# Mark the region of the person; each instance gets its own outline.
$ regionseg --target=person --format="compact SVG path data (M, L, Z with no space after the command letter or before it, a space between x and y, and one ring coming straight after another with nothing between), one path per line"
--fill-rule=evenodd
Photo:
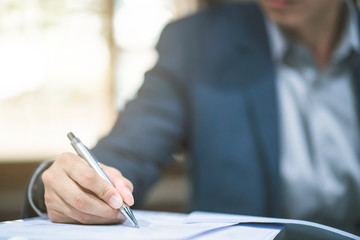
M165 27L157 45L159 58L155 66L145 74L145 80L136 97L120 114L111 132L97 143L93 150L115 187L105 182L77 154L67 153L60 154L53 163L43 164L32 178L24 216L29 216L34 209L38 212L46 212L53 222L95 224L116 223L125 220L116 209L124 202L131 206L136 202L141 202L150 186L159 178L161 167L173 161L172 154L178 151L185 151L190 169L192 194L190 209L264 216L294 218L314 221L356 232L360 222L360 179L358 98L360 93L358 87L360 63L358 13L352 0L260 0L259 2L222 4L211 7L196 14L174 22Z

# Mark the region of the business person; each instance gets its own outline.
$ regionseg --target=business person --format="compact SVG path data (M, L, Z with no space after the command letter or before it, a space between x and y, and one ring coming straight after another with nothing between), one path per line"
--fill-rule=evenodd
M147 190L159 177L159 167L172 161L172 153L185 149L191 170L192 195L191 209L268 216L277 216L315 221L355 232L360 218L359 110L359 18L353 2L340 0L261 0L255 3L234 3L215 6L194 15L170 24L165 28L157 46L159 58L154 68L146 73L145 80L136 98L126 106L109 135L100 140L93 150L115 187L111 186L94 173L87 163L75 154L63 153L51 164L43 164L34 176L30 189L32 206L38 211L46 211L53 222L105 223L120 222L124 220L116 209L125 201L130 206L144 198ZM27 206L28 214L33 209Z

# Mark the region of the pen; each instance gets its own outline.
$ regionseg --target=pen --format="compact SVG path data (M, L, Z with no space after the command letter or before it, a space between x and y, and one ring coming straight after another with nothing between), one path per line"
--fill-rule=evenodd
M98 174L105 180L114 186L101 167L95 157L85 145L71 132L70 131L67 135L71 142L71 144L75 150L78 154L80 156L85 160L88 162L88 163L96 172ZM134 224L134 226L138 228L139 226L136 219L133 214L130 208L129 208L124 202L122 206L119 210L124 216Z

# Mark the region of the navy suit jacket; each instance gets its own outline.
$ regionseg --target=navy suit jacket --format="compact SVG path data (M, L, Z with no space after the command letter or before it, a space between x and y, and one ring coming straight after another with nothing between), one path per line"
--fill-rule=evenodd
M135 198L140 198L159 175L159 167L172 161L172 153L180 148L186 150L190 173L192 190L191 209L268 216L282 216L282 196L279 169L280 150L279 119L274 64L272 59L263 15L257 3L227 4L213 7L195 15L170 24L165 28L157 46L159 58L155 67L146 74L145 81L135 100L129 103L124 112L120 114L117 122L109 136L101 140L94 150L101 160L120 169L135 184ZM354 56L354 71L359 68L359 56Z
M191 209L273 216L280 215L281 197L279 175L279 151L278 116L274 78L274 69L269 49L263 16L257 4L227 4L208 9L195 15L170 24L164 30L157 46L159 58L154 68L146 73L145 81L134 101L130 102L119 116L118 121L109 135L100 141L94 150L100 161L115 166L135 184L135 199L139 199L159 176L159 166L172 162L172 154L179 149L186 149L192 186Z
M120 113L117 121L109 135L99 141L93 151L100 161L117 168L133 182L136 202L143 198L147 190L159 177L159 168L173 161L173 153L180 150L186 150L190 172L192 192L191 209L268 216L281 216L282 197L279 170L279 120L274 66L270 52L263 14L256 2L246 4L228 4L216 6L170 24L164 29L157 46L159 58L153 69L146 73L144 84L139 91L136 99L128 103L124 111Z

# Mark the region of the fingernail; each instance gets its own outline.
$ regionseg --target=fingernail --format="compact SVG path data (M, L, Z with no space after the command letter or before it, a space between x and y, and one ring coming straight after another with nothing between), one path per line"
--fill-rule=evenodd
M109 200L110 204L113 208L118 209L121 207L123 202L121 197L116 195L113 195Z
M134 200L131 190L128 188L125 188L121 189L122 196L124 197L124 201L129 205L130 205L130 206L134 204Z
M130 189L127 189L127 190L129 194L129 198L130 196L129 200L129 204L132 205L134 204L134 199L132 193Z

